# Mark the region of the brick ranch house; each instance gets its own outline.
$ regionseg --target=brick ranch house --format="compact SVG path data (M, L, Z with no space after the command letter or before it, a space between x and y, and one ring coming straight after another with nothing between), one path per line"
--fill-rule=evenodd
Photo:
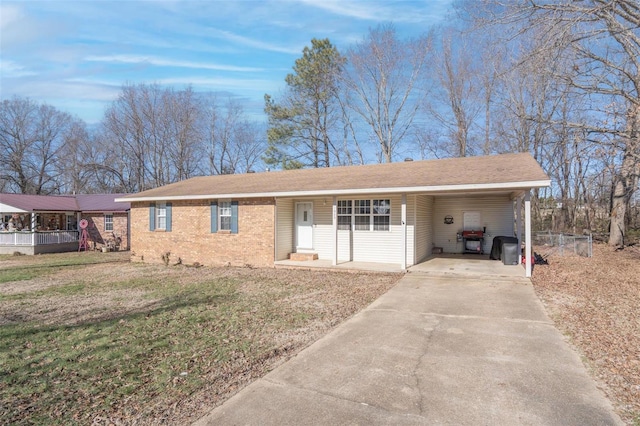
M502 155L285 171L197 177L116 199L130 204L132 260L161 263L168 253L171 262L198 263L205 265L272 266L277 262L291 258L331 260L332 264L353 261L398 264L402 270L428 259L434 252L461 253L466 249L460 236L463 230L483 230L485 239L476 242L478 251L489 252L493 236L516 236L520 243L525 232L526 259L531 259L531 241L530 190L551 185L549 178L529 153ZM532 267L528 263L525 273L530 276Z
M104 246L110 246L123 250L129 250L129 203L116 203L114 199L128 194L109 194L50 196L2 193L0 197L0 253L11 254L17 252L25 254L38 254L78 250L80 232L77 224L83 219L88 220L89 248L98 249Z

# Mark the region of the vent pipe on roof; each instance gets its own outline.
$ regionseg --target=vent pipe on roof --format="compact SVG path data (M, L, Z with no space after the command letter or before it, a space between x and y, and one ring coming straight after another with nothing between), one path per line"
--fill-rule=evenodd
M413 158L408 157L403 160L406 162L412 162L413 160Z

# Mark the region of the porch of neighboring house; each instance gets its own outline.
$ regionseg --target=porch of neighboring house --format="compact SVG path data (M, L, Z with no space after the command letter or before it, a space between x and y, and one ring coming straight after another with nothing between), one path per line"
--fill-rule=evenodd
M77 230L78 214L73 212L0 212L0 219L3 223L3 229L0 233L0 254L12 254L16 252L29 255L72 251L78 249L79 234Z

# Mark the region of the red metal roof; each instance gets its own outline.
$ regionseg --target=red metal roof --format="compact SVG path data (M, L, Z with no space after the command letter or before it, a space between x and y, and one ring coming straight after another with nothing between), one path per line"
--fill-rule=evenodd
M78 211L78 206L74 196L48 196L36 195L14 194L0 194L0 203L25 211Z
M10 206L22 211L79 211L104 212L127 211L130 207L130 203L118 203L114 202L115 198L124 196L128 194L109 194L52 196L0 193L0 204ZM7 211L3 213L11 213L11 211Z
M130 209L130 203L117 203L113 200L128 194L83 194L81 195L76 195L79 210L85 212L123 212Z

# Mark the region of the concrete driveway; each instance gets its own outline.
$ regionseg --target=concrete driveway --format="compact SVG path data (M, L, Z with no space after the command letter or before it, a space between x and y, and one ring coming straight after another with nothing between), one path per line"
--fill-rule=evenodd
M571 349L546 315L528 279L520 277L492 276L477 277L465 275L414 272L408 274L391 290L358 314L281 366L247 387L195 424L200 425L370 425L433 425L613 425L622 423L586 371L577 354Z

